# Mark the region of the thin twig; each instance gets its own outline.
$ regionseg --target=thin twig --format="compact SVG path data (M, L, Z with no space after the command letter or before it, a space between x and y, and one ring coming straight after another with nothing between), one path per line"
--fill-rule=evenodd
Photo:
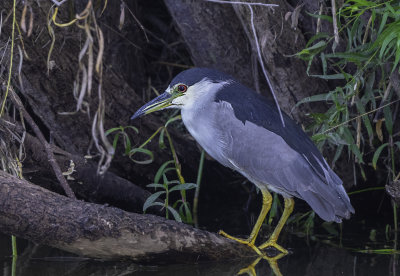
M149 43L150 42L148 37L146 33L146 29L144 27L134 14L128 6L125 6L129 12L132 16L133 18L136 22L140 28L142 30L147 42Z
M31 127L37 137L43 145L47 155L50 164L61 186L64 190L67 196L73 199L77 199L73 192L63 175L61 169L57 163L53 153L51 145L47 141L43 135L39 128L30 115L26 110L23 105L20 99L11 87L10 88L11 96L11 100L15 106L19 109L23 116Z
M352 121L357 120L357 118L360 118L367 115L375 112L390 105L399 101L400 101L400 98L389 103L379 107L375 109L360 115L346 121L330 128L322 132L321 134L324 134L329 132Z
M257 51L259 61L264 75L272 94L282 122L282 126L285 127L285 125L282 113L278 102L275 93L274 89L270 80L267 73L262 57L257 35L255 28L254 21L254 13L252 8L251 5L248 5L251 15L251 25Z

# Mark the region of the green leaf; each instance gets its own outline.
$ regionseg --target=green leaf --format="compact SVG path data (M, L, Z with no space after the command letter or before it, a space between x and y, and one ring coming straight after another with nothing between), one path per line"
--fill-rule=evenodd
M389 143L385 143L383 144L375 151L372 161L373 168L376 170L376 167L378 159L380 155L383 150L388 144Z
M339 134L335 132L332 132L327 134L327 138L328 138L330 142L336 145L348 145L348 144L345 140L341 138Z
M322 101L327 102L325 101L331 100L331 94L329 93L324 93L326 94L321 94L315 95L308 97L305 98L299 101L296 105L297 106L298 106L305 103L318 102Z
M386 22L389 15L389 12L385 12L382 17L381 24L379 26L378 34L382 33L383 28L386 26Z
M363 0L349 0L351 1L346 1L346 3L353 2L356 4L359 4L356 6L353 5L353 6L358 8L361 9L363 5L364 6L368 7L375 6L376 4L376 3L371 1Z
M314 134L312 137L312 140L316 143L321 142L319 141L323 141L327 139L328 139L328 135L323 133L316 133L318 134Z
M173 122L181 119L181 115L177 115L177 116L170 118L165 124L165 128L167 128L169 124Z
M154 204L155 202L161 195L167 193L164 191L159 191L149 196L146 200L143 206L143 212L144 212L150 207L154 205L158 205L159 204ZM163 203L162 206L164 206Z
M313 42L319 39L323 39L324 38L328 39L331 36L327 33L321 32L311 37L307 43L305 47L306 48L310 46Z
M397 37L397 33L395 32L393 32L386 36L386 37L383 41L382 46L380 48L379 56L381 60L383 57L383 53L385 52L386 48L392 40L396 38Z
M159 183L160 180L165 170L169 165L174 163L174 161L172 160L168 161L167 161L162 164L158 170L154 178L154 183Z
M164 143L164 138L165 128L162 128L162 129L159 136L159 148L163 150L164 149L166 148L165 141Z
M193 220L191 212L189 207L187 203L188 202L184 202L183 204L185 212L186 219L186 223L190 223L189 224L193 223Z
M354 142L354 138L348 128L343 128L343 133L345 141L349 144L348 146L350 150L355 156L360 164L364 163L363 160L363 156L359 149Z
M196 184L192 183L182 183L184 184L180 184L173 187L169 190L170 192L178 190L187 190L191 189L196 188Z
M131 142L129 137L127 133L125 132L121 132L123 136L124 145L125 149L125 154L128 155L131 150Z
M370 139L372 140L374 135L372 126L370 121L368 115L363 115L362 118L364 124L366 128ZM365 106L362 104L360 100L356 101L356 106L360 114L366 114Z
M171 213L176 221L181 222L182 222L182 220L180 216L177 211L170 206L167 207L168 209Z
M164 186L161 184L156 183L152 183L147 185L146 186L146 187L151 188L159 188L164 189Z
M315 77L327 80L338 79L345 79L345 74L341 73L337 74L325 75L310 75L311 77Z
M167 190L168 190L169 181L165 173L162 174L163 182L163 183Z
M120 127L115 127L107 130L105 133L106 136L113 132L122 130L122 129L121 125Z
M324 53L323 52L320 54L321 64L322 62L323 75L326 75L327 73L327 63L326 58Z
M341 155L343 151L344 145L339 145L336 150L334 157L332 161L332 166L334 166L336 162L339 158Z
M315 55L321 52L325 49L327 45L326 41L320 41L310 47L303 49L299 52L294 55L298 56L300 58L307 60L312 59L314 55Z
M370 59L370 56L368 55L357 52L336 52L338 53L325 54L326 58L337 58L346 60L348 62L362 62L366 61ZM355 49L351 50L354 51Z
M129 158L134 162L138 164L148 164L152 163L154 159L154 155L153 154L150 150L142 148L133 148L129 153ZM146 160L136 160L131 157L135 154L137 153L142 153L148 156L148 159Z
M393 73L399 63L400 59L400 34L398 34L397 38L396 49L395 60L393 66L392 64L392 68L391 73Z
M113 145L112 145L114 149L116 149L118 140L119 138L120 133L117 133L114 137L113 141Z
M318 18L322 18L320 19L325 20L331 23L333 22L333 20L331 16L319 14L314 14L307 12L308 15L312 17Z
M126 126L125 128L131 129L135 131L133 132L136 132L138 135L139 131L136 127L132 126Z
M389 135L392 135L393 133L393 124L392 115L391 111L390 106L387 106L383 108L383 111L385 120L385 124L386 128L388 131Z

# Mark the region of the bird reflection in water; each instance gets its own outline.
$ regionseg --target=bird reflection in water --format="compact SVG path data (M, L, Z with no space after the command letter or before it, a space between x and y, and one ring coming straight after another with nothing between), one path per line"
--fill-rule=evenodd
M283 276L281 272L280 271L278 264L278 260L287 255L287 254L283 253L279 253L278 255L272 256L265 255L257 257L250 265L240 270L237 274L238 275L244 275L257 276L256 267L258 265L261 260L266 260L269 264L270 267L275 276Z

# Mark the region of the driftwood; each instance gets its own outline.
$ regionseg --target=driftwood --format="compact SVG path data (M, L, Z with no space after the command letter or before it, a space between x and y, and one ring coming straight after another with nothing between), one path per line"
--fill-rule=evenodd
M144 215L125 212L120 209L74 200L57 194L31 184L27 181L18 179L4 172L0 172L0 232L11 234L39 243L62 249L74 253L94 258L111 259L129 259L139 262L160 262L193 263L201 261L217 261L254 256L255 252L248 247L229 240L216 234L194 228L184 224L151 215Z

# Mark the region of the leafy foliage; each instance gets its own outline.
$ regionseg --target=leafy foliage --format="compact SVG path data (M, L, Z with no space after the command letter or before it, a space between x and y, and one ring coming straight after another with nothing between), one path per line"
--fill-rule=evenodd
M133 147L129 135L126 130L131 128L137 135L138 131L133 125L125 127L121 126L110 129L105 133L108 135L114 133L113 144L115 150L119 141L122 140L122 145L124 149L124 154L128 156L134 162L138 164L151 164L154 160L154 154L149 150L145 148L147 144L151 142L158 134L159 136L158 143L161 150L167 149L166 141L169 146L173 159L162 164L156 173L154 178L154 182L146 186L149 188L154 188L155 192L145 201L143 208L144 213L149 208L153 206L158 206L165 209L166 218L168 219L171 213L176 221L192 224L193 220L192 212L189 203L186 199L186 191L191 189L196 188L197 184L191 183L186 183L181 172L181 167L170 135L167 128L170 124L181 119L180 115L171 118L166 122L164 126L159 127L147 140L138 147ZM170 202L170 194L175 191L180 191L180 199L176 201L171 205ZM139 152L148 158L135 158ZM172 180L168 179L171 175L175 175L176 179Z
M318 33L310 39L305 49L297 53L298 57L308 62L310 68L312 62L319 58L323 68L323 75L309 75L327 80L335 80L342 84L329 92L304 99L297 104L325 101L331 104L326 114L311 114L314 122L310 129L315 133L313 138L320 148L327 144L336 146L336 151L333 163L347 150L349 155L357 162L364 178L364 166L372 159L372 166L376 169L379 163L388 166L388 177L394 179L396 175L394 163L394 156L400 152L395 146L399 137L393 135L397 102L394 86L393 75L398 74L398 65L400 58L400 9L398 5L391 5L392 1L378 1L350 0L345 2L336 15L341 38L342 50L335 52L337 46L333 43L331 52L329 47L334 37L325 33ZM312 15L332 23L332 17L325 15ZM369 154L372 148L374 154Z

